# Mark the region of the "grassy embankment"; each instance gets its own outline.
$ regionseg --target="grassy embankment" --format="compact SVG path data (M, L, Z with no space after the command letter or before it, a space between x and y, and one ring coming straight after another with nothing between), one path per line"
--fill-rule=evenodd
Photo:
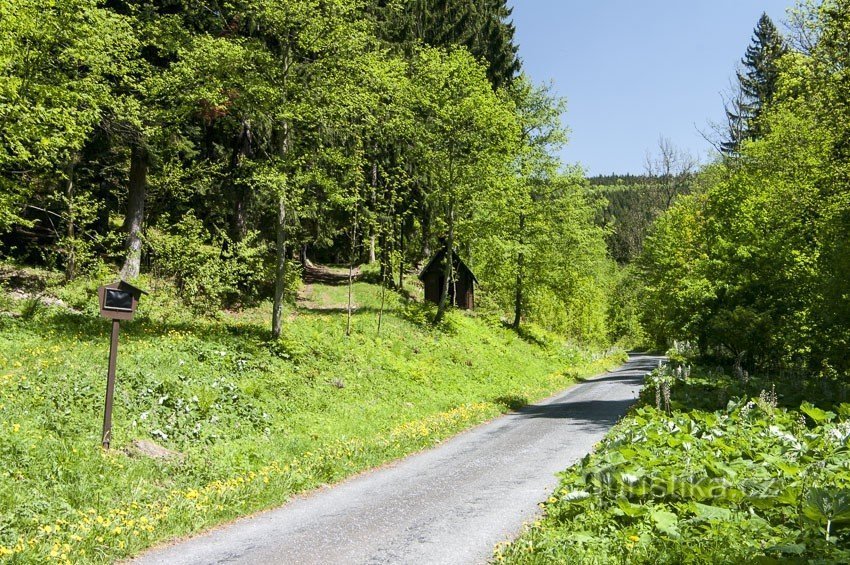
M850 563L850 405L837 402L847 397L847 386L839 380L740 378L703 370L685 378L667 370L655 372L641 396L641 405L610 432L594 453L563 473L560 486L544 506L546 515L531 525L516 542L496 549L495 561L514 563ZM669 385L669 403L665 399L665 386Z
M389 292L381 336L376 331L380 294L375 286L357 282L352 336L345 338L345 286L308 286L299 307L289 311L283 340L268 344L269 305L212 319L195 319L176 303L168 287L154 281L141 281L154 293L144 299L137 319L121 327L113 450L104 453L99 446L110 323L97 316L93 282L55 287L54 293L77 312L58 306L35 307L31 301L2 298L0 322L0 562L106 561L136 553L158 542L284 502L293 495L430 446L520 404L549 395L584 375L601 371L617 363L564 344L541 345L519 337L496 321L453 312L439 329L425 323L431 311ZM168 460L133 454L134 439L152 440L180 454Z

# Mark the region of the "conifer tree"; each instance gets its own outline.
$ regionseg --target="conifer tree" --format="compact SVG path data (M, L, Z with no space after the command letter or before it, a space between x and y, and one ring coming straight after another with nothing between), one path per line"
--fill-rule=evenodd
M764 12L755 27L752 39L741 62L741 68L737 73L737 93L727 105L726 114L729 126L727 140L721 143L721 149L728 154L735 154L744 140L759 139L763 134L762 127L759 122L759 118L765 106L771 103L775 94L778 75L777 61L788 51L786 42L768 15Z
M435 47L464 46L476 59L486 61L488 78L495 89L507 85L519 74L521 60L517 57L518 45L514 43L515 26L509 19L513 11L504 0L406 0L398 2L379 0L374 9L380 16L384 39L397 44L410 46L418 42Z

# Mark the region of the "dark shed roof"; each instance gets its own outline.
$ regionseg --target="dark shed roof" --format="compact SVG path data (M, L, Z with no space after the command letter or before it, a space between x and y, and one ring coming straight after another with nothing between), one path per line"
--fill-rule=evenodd
M432 256L432 257L419 274L419 279L422 281L426 274L435 269L441 269L441 264L447 250L442 249ZM472 271L462 260L459 256L456 251L453 251L454 264L457 271L464 270L470 274L474 282L479 283L475 275Z

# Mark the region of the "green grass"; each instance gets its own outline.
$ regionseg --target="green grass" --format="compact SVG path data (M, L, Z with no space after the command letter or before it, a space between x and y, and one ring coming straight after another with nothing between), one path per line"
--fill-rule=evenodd
M601 371L618 361L549 340L542 345L519 337L496 320L453 312L439 329L425 323L433 311L388 291L381 335L376 333L380 294L376 286L357 282L351 337L345 337L347 288L316 285L305 291L301 307L288 310L283 339L268 343L270 305L208 319L192 319L174 298L172 289L160 281L141 281L152 293L143 299L137 319L121 327L112 450L105 452L99 447L110 323L96 315L93 280L53 289L76 313L60 307L35 308L9 299L0 300L0 309L29 310L25 316L0 315L0 562L104 562L131 555L164 540L200 530L235 517L283 503L294 494L327 484L424 448L519 405L542 398L574 382L578 376ZM182 454L181 458L160 461L132 454L128 447L134 439L148 439Z
M640 407L611 431L595 452L562 474L560 487L544 505L545 513L513 543L496 548L495 561L507 563L848 563L850 554L850 405L837 403L838 399L824 383L792 385L790 381L752 378L745 382L718 372L700 371L684 380L657 371L643 392ZM657 408L654 383L672 382L670 411L665 410L663 390ZM781 407L798 400L803 392L833 412L804 401L796 410ZM733 396L733 391L763 391L752 399Z

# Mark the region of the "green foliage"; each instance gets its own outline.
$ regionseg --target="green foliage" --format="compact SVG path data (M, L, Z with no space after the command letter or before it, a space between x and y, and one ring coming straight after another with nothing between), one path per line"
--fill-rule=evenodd
M300 307L286 310L288 321L280 341L268 342L269 303L215 320L194 317L179 305L164 280L140 281L152 294L144 297L135 319L121 327L112 450L104 453L100 447L103 389L110 324L98 316L92 289L98 282L80 279L62 289L88 298L85 314L47 305L31 320L0 316L0 512L0 559L37 563L64 554L72 562L107 562L133 554L151 545L281 503L298 493L335 481L424 448L510 409L517 397L531 401L550 395L582 375L605 370L615 363L562 343L544 349L518 338L514 332L453 311L446 319L456 331L408 322L402 314L407 304L394 293L387 293L383 334L376 335L376 310L381 301L379 287L358 282L351 337L344 337L345 317L338 308L346 287L312 284ZM132 440L149 440L180 454L161 460L140 455Z
M129 31L126 20L88 0L65 0L59 3L43 0L17 0L0 4L0 37L0 59L4 79L1 93L5 103L0 117L4 126L0 146L0 164L27 164L45 167L69 158L73 150L80 148L98 119L99 104L103 104L109 94L104 75L122 70L124 52L133 42L126 37Z
M609 339L626 347L634 347L646 345L646 337L641 319L643 308L643 288L637 273L633 266L627 266L617 270L614 276L606 323Z
M0 229L6 230L12 223L22 221L21 209L32 202L28 199L36 189L48 192L61 180L61 173L75 158L100 121L102 109L109 103L108 77L127 72L127 57L134 44L127 19L104 8L93 0L65 0L58 2L43 0L4 1L0 2L0 139Z
M498 548L495 561L514 563L588 563L611 562L648 563L689 563L801 561L844 562L850 557L850 532L847 528L850 477L845 466L850 425L845 419L850 405L840 405L841 419L805 403L801 409L816 416L811 426L804 425L799 412L777 407L777 400L767 391L752 400L737 396L721 407L725 397L716 395L718 376L665 371L672 380L672 404L676 409L670 414L646 406L638 408L608 435L592 454L562 474L559 489L545 504L545 515L512 544ZM718 379L737 393L742 381L729 381L722 376ZM653 386L644 387L643 402L651 404ZM656 370L647 382L656 382L662 373Z
M823 37L808 56L795 52L780 60L776 99L759 118L765 132L761 139L743 146L738 161L718 164L703 193L681 201L656 223L640 262L647 289L646 328L660 346L678 338L698 344L702 352L730 357L752 367L802 367L816 373L825 364L841 372L847 370L848 279L836 274L846 272L847 200L846 163L843 156L846 117L832 100L847 94L832 58L847 56L827 39L843 33L843 20L833 19L833 9L847 13L847 4L840 2L814 12Z
M606 292L614 267L607 258L602 230L593 222L600 203L589 195L580 176L576 172L528 185L507 187L501 195L482 203L478 240L473 248L474 267L483 283L482 300L490 302L496 310L507 314L515 321L517 286L521 285L521 303L522 317L538 325L580 341L602 343L607 341L607 312L609 297Z
M36 317L43 308L42 297L37 295L25 299L21 307L21 318L25 320L31 320Z
M262 286L269 278L267 274L268 266L264 263L265 249L255 243L256 234L251 234L235 244L225 236L213 239L200 222L190 213L174 226L171 233L158 230L148 230L148 242L152 251L152 265L154 272L160 276L173 278L181 297L198 312L213 314L222 306L231 305L238 301L243 304L249 303L258 297ZM291 302L297 288L300 272L297 268L291 268L287 294Z

